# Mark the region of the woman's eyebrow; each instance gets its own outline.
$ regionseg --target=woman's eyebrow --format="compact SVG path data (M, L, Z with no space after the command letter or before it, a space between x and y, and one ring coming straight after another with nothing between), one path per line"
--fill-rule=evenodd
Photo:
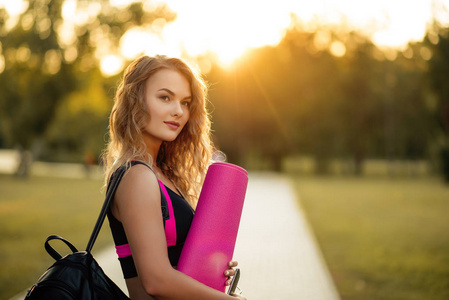
M170 90L166 88L162 88L158 90L158 92L161 91L165 91L171 95L175 95L175 93Z
M173 96L175 95L175 93L169 89L167 88L162 88L158 90L158 92L160 91L164 91L168 93ZM185 100L190 99L193 97L190 95L184 98L182 99Z

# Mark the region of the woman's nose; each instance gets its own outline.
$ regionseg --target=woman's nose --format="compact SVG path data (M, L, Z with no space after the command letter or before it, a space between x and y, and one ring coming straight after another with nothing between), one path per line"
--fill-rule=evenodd
M173 111L172 112L173 116L176 116L180 117L182 116L184 111L183 111L181 103L177 101L172 102L174 103Z

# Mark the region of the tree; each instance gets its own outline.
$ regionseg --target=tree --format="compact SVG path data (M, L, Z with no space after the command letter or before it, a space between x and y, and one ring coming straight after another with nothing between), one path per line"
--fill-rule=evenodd
M400 53L390 59L367 38L356 32L349 33L343 36L329 28L322 28L314 32L306 32L297 27L287 32L280 44L274 47L265 47L252 50L243 57L228 72L215 67L208 76L211 85L210 98L213 104L213 127L218 145L234 160L240 164L245 164L249 156L257 156L273 168L279 169L284 156L298 154L312 156L315 160L317 174L329 172L329 163L334 158L352 161L350 170L360 176L363 172L363 164L366 158L409 159L423 159L427 155L430 138L435 129L426 102L426 64L421 54L423 45L413 44L405 55ZM330 48L333 43L343 41L346 48L345 56L334 55ZM327 37L325 45L319 44L324 32Z
M434 112L439 125L438 143L440 148L441 163L443 175L446 181L449 182L449 84L449 29L435 25L434 32L429 32L427 36L427 43L432 50L432 57L429 62L429 67L430 83L437 100L437 106Z
M88 84L89 73L98 71L98 60L95 55L98 48L107 41L112 48L118 47L121 36L131 27L150 23L158 18L166 18L168 22L176 16L167 10L165 6L157 6L150 12L145 11L142 3L133 3L125 9L114 7L104 0L94 2L84 1L77 2L78 6L89 16L83 23L72 24L73 31L68 31L62 12L64 0L31 0L27 9L20 17L16 25L11 29L6 27L9 16L4 9L0 10L1 56L5 66L3 72L0 72L0 136L5 146L29 149L42 139L55 115L59 103L75 90L84 89ZM66 35L75 33L74 38L68 40ZM95 7L96 15L89 14Z

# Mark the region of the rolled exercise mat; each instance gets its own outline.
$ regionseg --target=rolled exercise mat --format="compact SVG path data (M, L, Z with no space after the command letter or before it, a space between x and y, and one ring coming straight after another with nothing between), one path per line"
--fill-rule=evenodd
M236 240L248 182L247 171L239 166L227 163L213 163L208 169L198 202L195 214L178 263L177 269L182 272L214 289L224 292L226 278L223 273L228 268L227 264L232 260Z

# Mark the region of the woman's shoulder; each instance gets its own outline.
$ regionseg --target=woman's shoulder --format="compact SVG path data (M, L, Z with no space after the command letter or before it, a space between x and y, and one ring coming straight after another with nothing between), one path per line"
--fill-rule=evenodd
M148 184L149 182L153 182L157 183L157 178L154 172L148 165L140 163L135 163L137 164L133 164L127 168L124 178L127 177L138 183L140 182L144 182Z
M117 191L119 194L134 195L141 193L143 195L159 194L159 186L157 178L155 174L147 165L141 164L134 164L127 169L118 187Z
M113 213L118 220L123 223L128 222L139 215L159 211L160 215L161 195L159 184L155 175L149 168L144 165L138 164L140 165L135 165L126 170L119 184L114 198L115 214L113 209Z

